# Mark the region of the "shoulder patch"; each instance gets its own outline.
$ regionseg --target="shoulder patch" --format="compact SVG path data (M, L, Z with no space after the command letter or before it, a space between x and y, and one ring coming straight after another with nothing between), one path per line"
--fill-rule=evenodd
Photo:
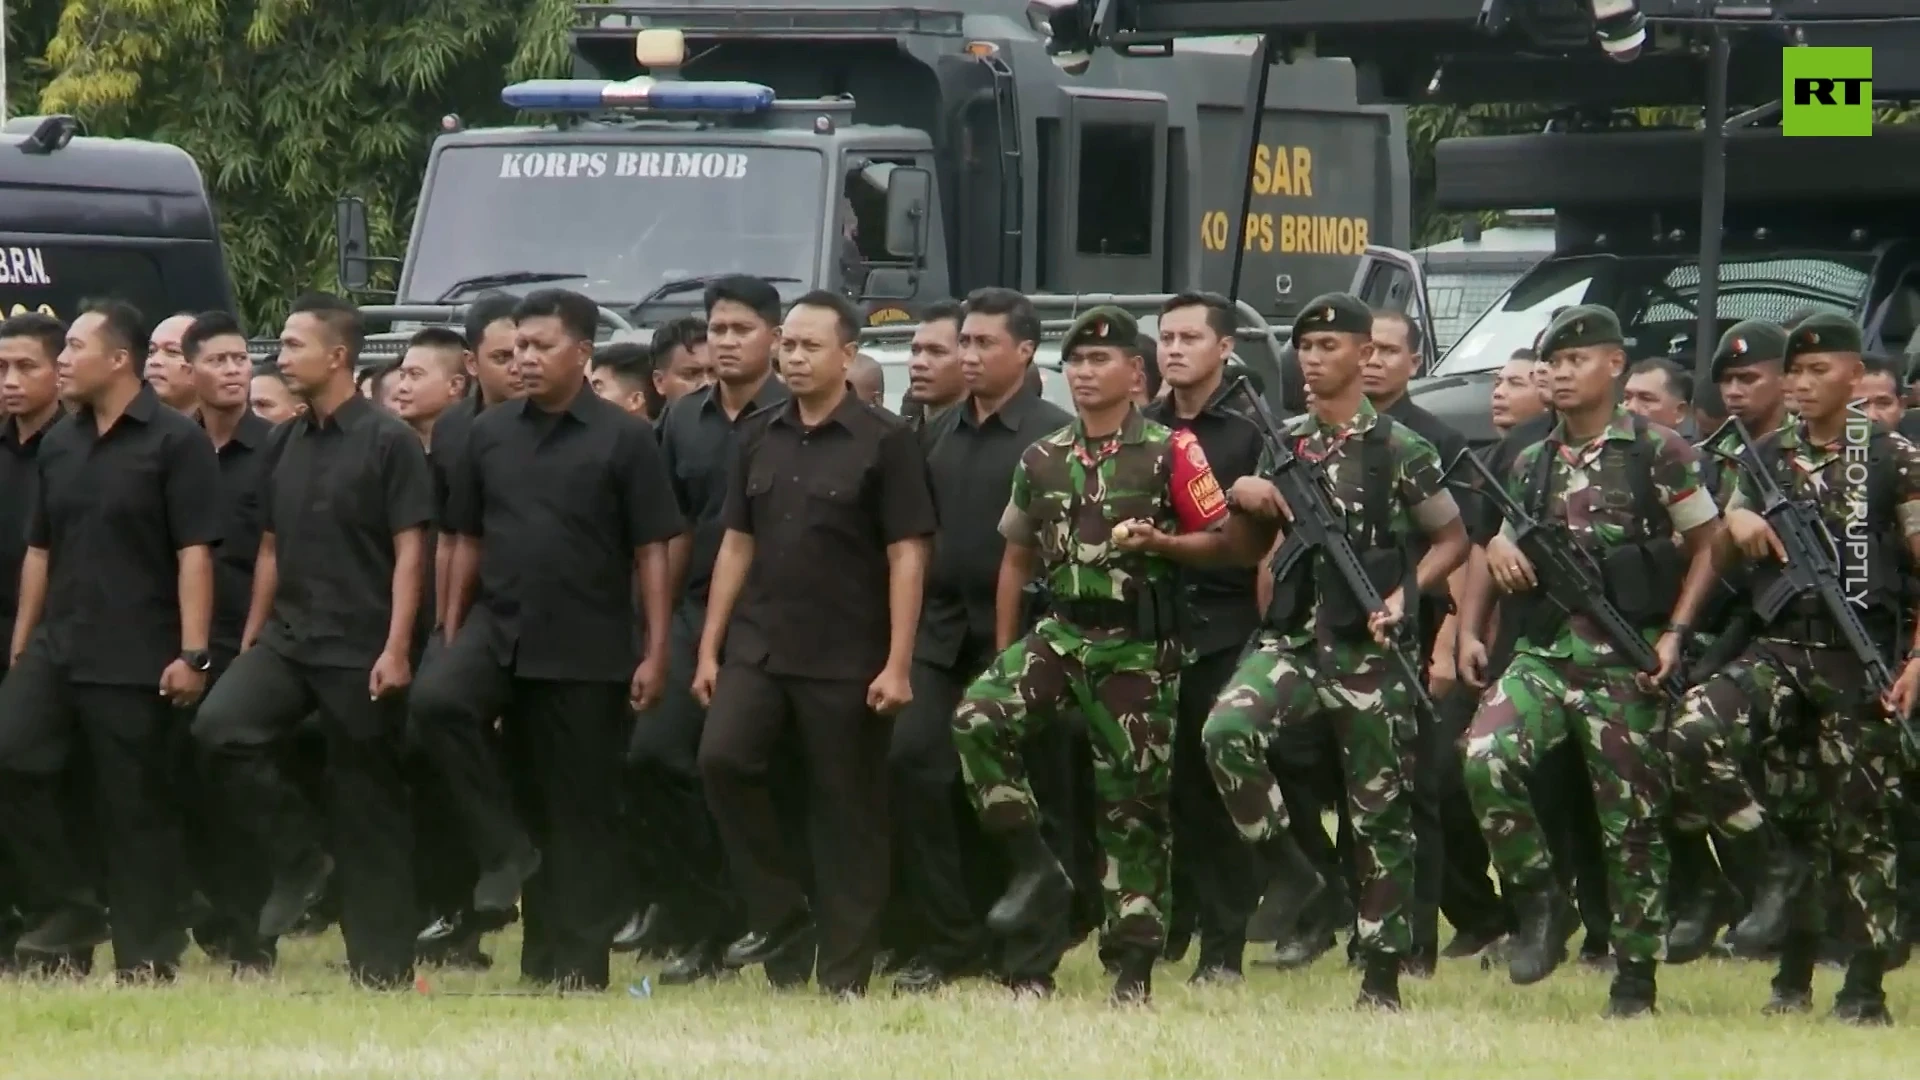
M1173 449L1186 463L1188 467L1195 469L1205 468L1208 464L1204 451L1198 439L1190 430L1182 429L1174 432L1171 439Z

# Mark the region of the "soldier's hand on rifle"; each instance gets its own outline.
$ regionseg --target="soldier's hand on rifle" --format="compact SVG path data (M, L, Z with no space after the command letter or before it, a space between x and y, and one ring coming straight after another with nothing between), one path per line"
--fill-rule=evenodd
M1503 536L1496 536L1487 544L1487 562L1490 575L1503 590L1512 593L1528 591L1537 585L1534 569L1530 562L1517 546Z
M1904 718L1912 713L1916 700L1920 698L1920 660L1909 659L1904 664L1893 683L1882 698L1882 704L1895 718Z
M1248 475L1236 480L1229 491L1229 505L1236 510L1271 520L1293 521L1293 513L1274 484L1264 478Z
M1475 690L1485 689L1486 669L1489 658L1485 643L1473 636L1462 634L1457 645L1455 659L1459 678Z
M1673 632L1663 632L1657 641L1654 650L1658 665L1653 673L1637 672L1637 680L1644 690L1653 691L1666 681L1672 674L1680 669L1682 650L1681 636Z
M1750 560L1759 561L1770 557L1784 564L1788 559L1782 542L1764 517L1750 510L1740 508L1730 510L1727 515L1727 530L1732 541Z
M1140 519L1135 519L1123 522L1114 527L1112 534L1113 543L1124 552L1151 552L1156 550L1166 535L1150 522Z
M1376 642L1384 647L1389 647L1393 644L1394 632L1404 617L1404 598L1401 589L1396 589L1383 598L1382 610L1371 614L1369 618L1369 629Z

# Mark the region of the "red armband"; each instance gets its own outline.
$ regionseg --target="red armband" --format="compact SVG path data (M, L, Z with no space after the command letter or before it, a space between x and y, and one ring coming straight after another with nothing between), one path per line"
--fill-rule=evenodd
M1182 534L1203 531L1223 519L1227 513L1226 501L1199 441L1190 431L1184 429L1174 433L1171 443L1172 463L1169 494Z

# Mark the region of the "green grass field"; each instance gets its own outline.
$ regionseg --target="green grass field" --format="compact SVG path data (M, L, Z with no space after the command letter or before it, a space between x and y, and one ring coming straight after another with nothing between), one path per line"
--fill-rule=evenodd
M1609 976L1569 965L1544 984L1522 989L1475 962L1446 962L1434 980L1405 980L1406 1014L1385 1017L1352 1009L1357 979L1335 952L1307 972L1284 974L1257 968L1243 988L1189 989L1186 964L1160 967L1152 1007L1117 1011L1105 1004L1106 981L1088 947L1072 956L1054 1001L1016 1001L991 985L973 984L926 999L891 997L880 981L869 1000L837 1004L813 992L775 993L756 973L714 985L634 996L626 987L654 967L616 957L616 990L598 995L555 997L520 990L511 935L494 939L495 972L482 975L425 971L429 993L377 995L351 991L339 969L338 935L284 946L279 974L270 979L238 982L200 959L175 987L118 990L108 982L0 982L0 1077L176 1078L342 1078L745 1077L1232 1077L1759 1077L1882 1078L1914 1075L1920 1058L1920 971L1889 976L1890 1005L1907 1027L1863 1031L1821 1019L1840 976L1824 967L1816 981L1820 1009L1811 1017L1766 1020L1757 1014L1771 969L1763 965L1710 961L1661 972L1661 1016L1627 1023L1599 1019Z

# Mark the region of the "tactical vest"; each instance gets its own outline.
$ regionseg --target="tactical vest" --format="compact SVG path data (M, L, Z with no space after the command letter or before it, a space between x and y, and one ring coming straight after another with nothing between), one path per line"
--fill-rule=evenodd
M1673 539L1672 523L1653 484L1655 446L1649 441L1646 419L1630 413L1634 439L1625 451L1634 512L1625 544L1588 551L1598 567L1607 599L1626 620L1642 629L1665 626L1685 574L1685 560ZM1550 439L1542 443L1528 479L1528 513L1536 520L1545 521L1552 502L1553 463L1561 444ZM1528 607L1523 631L1528 639L1540 644L1557 637L1566 613L1557 605L1536 599Z
M1391 441L1394 420L1378 413L1374 426L1360 438L1359 449L1363 482L1361 534L1357 539L1349 532L1349 541L1378 592L1383 596L1402 588L1409 619L1415 616L1415 562L1407 546L1393 534L1394 460ZM1299 633L1319 597L1317 626L1335 638L1355 638L1367 635L1368 612L1334 568L1316 553L1309 554L1291 533L1272 560L1274 583L1266 620L1270 627L1283 633Z
M1904 547L1896 516L1895 496L1897 467L1888 433L1876 426L1868 439L1865 520L1867 524L1866 610L1861 613L1871 635L1884 642L1900 628L1909 584L1904 568ZM1755 447L1760 460L1789 499L1800 498L1799 475L1780 445L1778 433L1771 433ZM1808 595L1788 605L1774 622L1796 619L1824 619L1818 600ZM1753 569L1751 595L1756 601L1772 586L1782 570L1765 565ZM1848 566L1847 536L1836 536L1835 540L1842 567ZM1842 582L1848 594L1859 594L1859 582ZM1824 513L1819 520L1827 525Z

